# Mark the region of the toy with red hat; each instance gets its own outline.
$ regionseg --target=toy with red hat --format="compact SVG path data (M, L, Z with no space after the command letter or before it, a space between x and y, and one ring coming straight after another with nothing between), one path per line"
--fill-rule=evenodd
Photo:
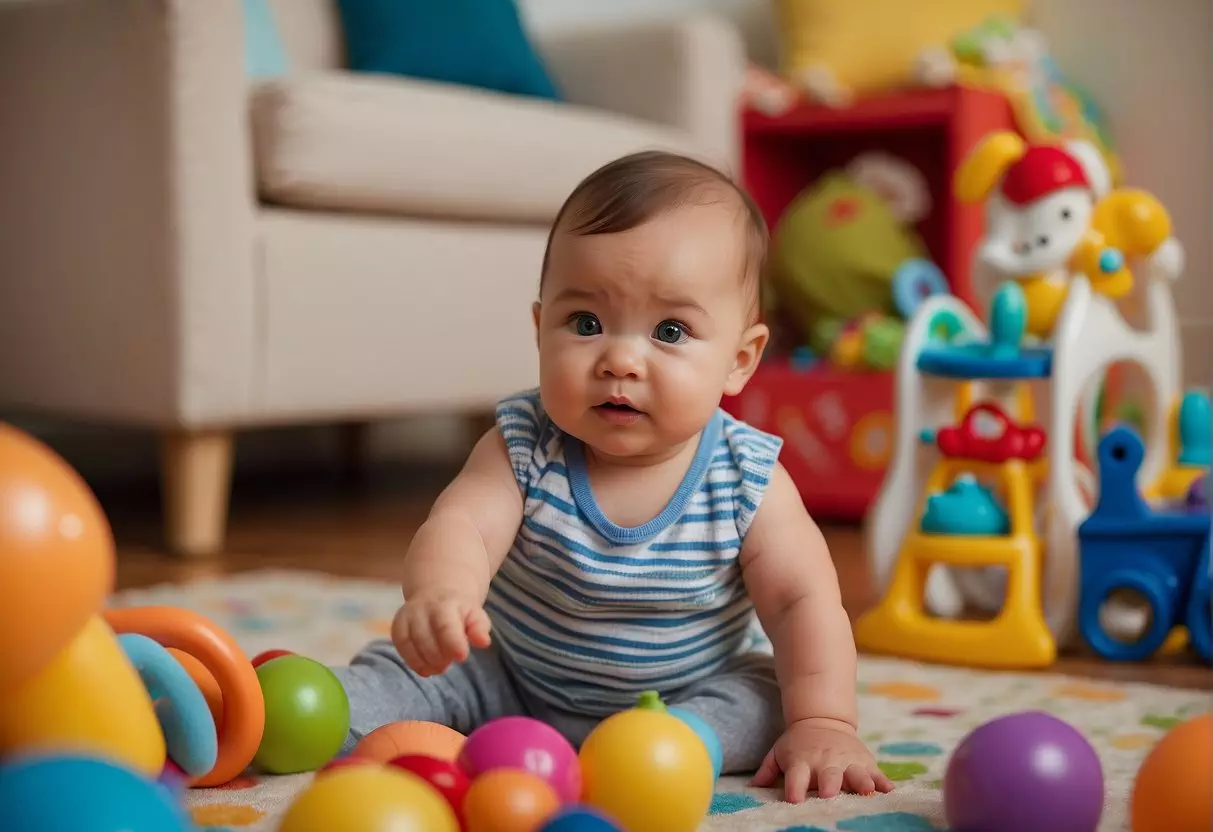
M1028 144L1017 133L1002 131L990 134L978 144L958 169L954 188L961 201L987 203L987 229L976 256L975 273L1000 280L1015 279L1023 288L1028 308L1027 332L1040 339L1049 338L1067 295L1069 280L1075 274L1084 274L1097 292L1116 298L1126 295L1134 283L1128 260L1153 256L1171 245L1171 221L1163 205L1148 192L1130 188L1111 189L1111 177L1099 148L1084 139L1054 144Z

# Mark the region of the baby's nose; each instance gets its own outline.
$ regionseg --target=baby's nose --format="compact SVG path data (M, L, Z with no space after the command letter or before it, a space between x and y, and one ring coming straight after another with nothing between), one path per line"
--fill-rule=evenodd
M640 351L625 341L621 340L608 345L604 351L598 365L598 375L605 377L628 378L638 379L644 376L644 361Z

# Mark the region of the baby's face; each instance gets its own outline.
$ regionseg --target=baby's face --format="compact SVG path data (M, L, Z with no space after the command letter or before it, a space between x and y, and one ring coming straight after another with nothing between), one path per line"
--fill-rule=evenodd
M766 327L752 322L753 298L742 277L746 258L746 235L739 204L728 198L715 204L689 206L669 211L632 230L618 234L583 236L559 232L553 240L541 298L535 309L540 357L540 389L546 411L562 430L582 440L601 455L638 460L670 452L695 436L713 415L723 395L739 393L755 367L767 337Z

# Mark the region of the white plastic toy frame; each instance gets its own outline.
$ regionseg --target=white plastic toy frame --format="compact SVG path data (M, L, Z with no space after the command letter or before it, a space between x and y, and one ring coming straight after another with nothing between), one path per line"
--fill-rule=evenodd
M1148 422L1147 454L1137 477L1141 487L1156 479L1167 463L1170 407L1181 390L1181 348L1171 285L1182 268L1182 249L1171 239L1146 264L1137 277L1145 283L1146 328L1139 331L1128 325L1112 300L1093 291L1085 276L1074 276L1053 334L1053 364L1045 395L1037 395L1038 421L1048 429L1048 483L1042 491L1042 507L1049 506L1041 525L1045 547L1042 598L1046 620L1060 645L1074 637L1078 590L1077 528L1090 512L1083 491L1093 494L1096 485L1090 472L1075 460L1074 432L1080 410L1092 406L1097 378L1113 363L1136 362L1151 379L1153 394ZM954 422L956 397L961 381L923 376L917 369L917 357L931 340L930 323L939 311L954 313L972 338L989 338L986 327L963 302L949 295L927 298L908 325L896 373L896 427L892 452L884 481L868 515L866 532L869 559L879 592L886 591L904 537L914 522L937 451L920 440L924 428L936 429ZM1002 575L991 571L956 573L936 565L927 579L926 603L935 615L955 617L967 602L987 610L1002 606ZM1013 383L980 382L975 385L973 401L994 400L1014 415Z

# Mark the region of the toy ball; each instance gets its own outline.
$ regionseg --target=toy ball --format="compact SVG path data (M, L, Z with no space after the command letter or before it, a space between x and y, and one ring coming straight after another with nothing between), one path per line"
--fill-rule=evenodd
M1130 802L1131 829L1135 832L1179 832L1183 830L1208 830L1213 816L1213 714L1206 714L1180 724L1173 728L1158 742L1147 756L1138 772Z
M339 680L325 665L308 658L293 655L275 658L261 665L256 671L265 700L265 724L263 736L253 762L263 771L274 774L287 774L315 770L331 760L342 747L349 729L349 701Z
M548 820L537 832L623 832L623 830L605 815L589 807L574 806L559 812Z
M421 755L405 755L391 760L389 765L408 771L422 779L444 797L462 824L463 818L463 804L471 783L466 773L454 762Z
M668 708L668 714L676 717L693 729L707 748L712 764L714 780L719 778L723 764L723 749L718 736L715 731L707 722L697 715L691 712L680 708Z
M351 755L333 758L316 772L316 777L336 770L355 766L372 765L377 765L376 761L368 758L358 757Z
M0 804L3 808L2 828L8 832L185 832L194 828L185 811L175 803L172 790L127 768L96 758L80 756L40 756L13 760L0 767Z
M579 753L585 784L583 802L603 811L629 832L694 832L709 811L715 782L710 754L701 738L686 722L668 713L656 693L644 693L636 707L612 715L599 724L586 739Z
M1089 742L1074 727L1046 713L1034 711L1005 716L981 725L963 739L948 762L943 783L945 817L951 829L980 829L984 832L1018 832L1037 828L1095 830L1103 809L1104 781L1099 758Z
M533 832L560 808L561 802L557 793L545 779L523 770L508 768L496 768L473 779L464 801L463 809L466 832Z
M401 769L375 765L345 767L317 779L287 808L277 832L439 832L460 832L459 823L446 801L426 783L414 775Z
M161 773L157 778L157 782L176 793L183 792L191 778L169 757L165 762L164 767Z
M387 763L397 757L416 754L455 761L466 739L463 734L439 723L424 721L399 721L382 725L362 738L352 752L352 756L367 758L382 763Z
M252 666L256 668L272 659L284 656L295 655L292 651L281 649L270 649L262 652L253 657L250 661Z
M1195 479L1186 496L1185 503L1186 507L1193 510L1198 510L1207 509L1209 505L1207 495L1205 477Z
M75 470L45 445L19 429L0 423L0 581L0 633L7 634L0 646L0 690L10 690L46 666L104 605L114 583L114 546L109 524L96 498Z
M459 756L459 764L474 777L499 768L515 768L529 772L547 781L555 790L563 802L574 802L580 798L582 789L581 770L577 753L566 739L554 728L538 720L527 717L515 716L491 720L470 734Z

